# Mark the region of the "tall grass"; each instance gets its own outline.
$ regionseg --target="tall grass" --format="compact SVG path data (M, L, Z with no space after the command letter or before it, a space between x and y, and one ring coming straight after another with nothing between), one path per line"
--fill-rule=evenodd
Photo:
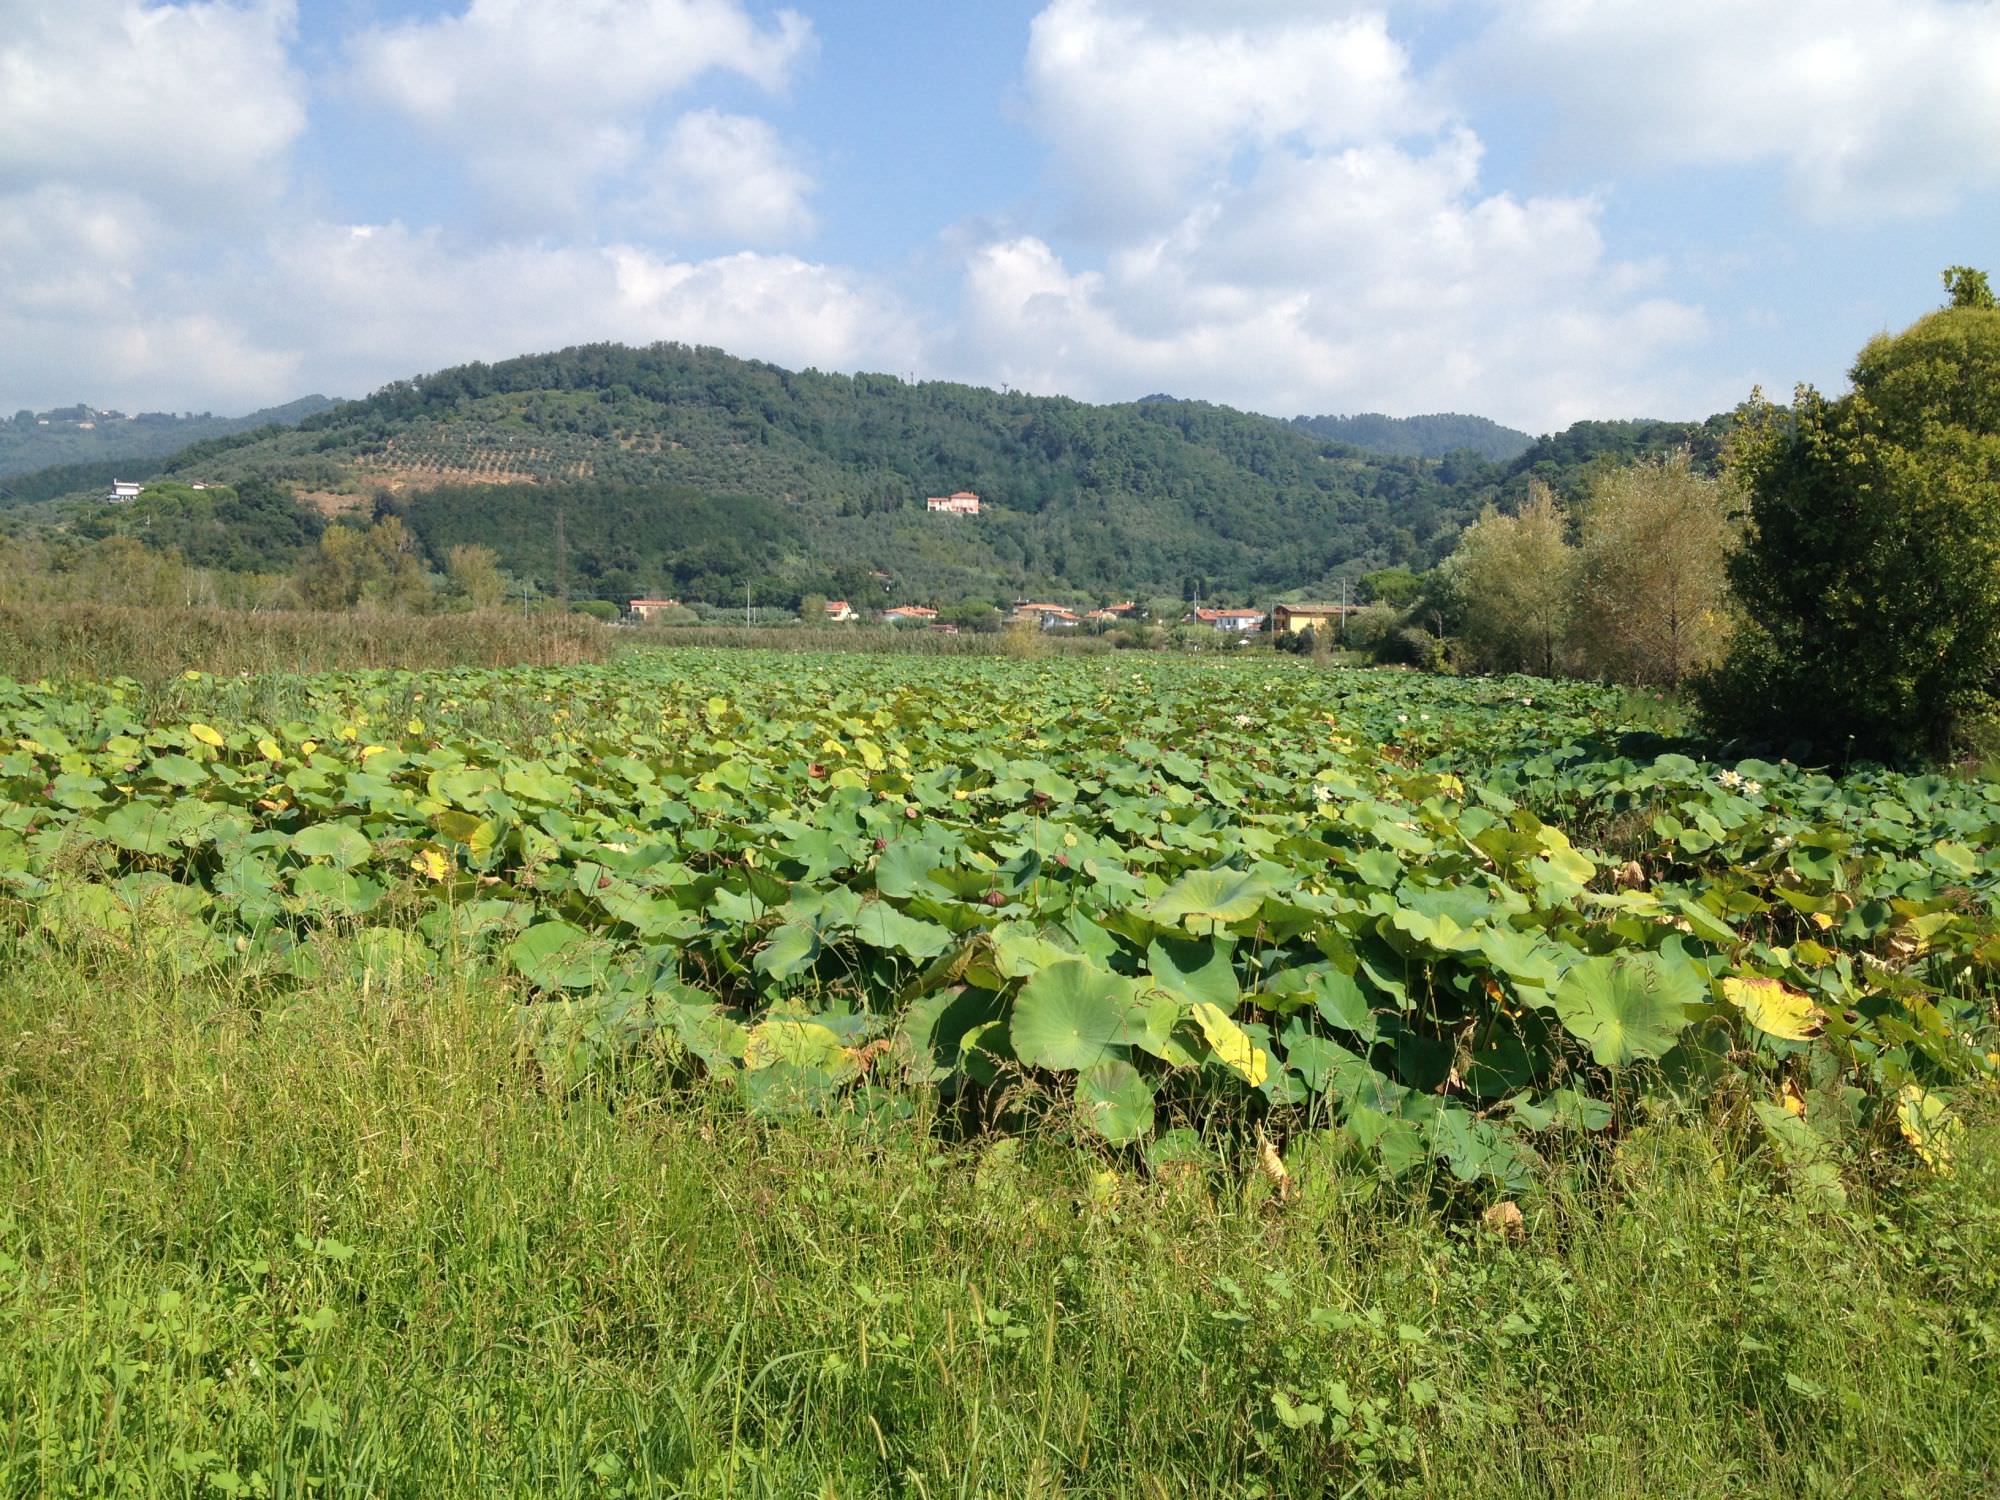
M1771 1496L1993 1494L2000 1475L2000 1132L1980 1122L1963 1145L1958 1176L1839 1220L1810 1216L1709 1128L1663 1120L1628 1134L1608 1160L1558 1170L1530 1197L1518 1240L1427 1207L1423 1191L1298 1163L1302 1192L1286 1206L1221 1170L1145 1174L1056 1138L943 1146L924 1095L887 1097L881 1113L793 1123L749 1119L727 1089L558 1095L524 1063L505 991L474 973L359 969L335 946L324 977L289 989L194 982L145 947L70 952L20 934L0 938L0 1494L908 1496L1045 1495Z
M161 682L191 669L219 675L318 672L369 668L538 665L561 666L606 659L612 632L585 617L498 612L428 615L164 608L61 604L44 606L0 605L0 674L23 680L129 677L144 683Z

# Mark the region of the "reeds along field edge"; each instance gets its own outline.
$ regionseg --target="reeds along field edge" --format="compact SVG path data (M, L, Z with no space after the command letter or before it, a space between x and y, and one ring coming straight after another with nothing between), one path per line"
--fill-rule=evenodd
M560 666L603 660L609 654L614 632L588 617L490 612L424 615L357 612L264 611L62 604L32 607L0 605L0 674L21 680L130 678L147 684L167 680L191 670L218 675L321 672L385 668Z

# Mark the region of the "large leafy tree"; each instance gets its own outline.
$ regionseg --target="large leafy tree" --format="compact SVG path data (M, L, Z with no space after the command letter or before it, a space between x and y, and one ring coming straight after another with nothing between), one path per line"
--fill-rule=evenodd
M1463 605L1464 641L1482 667L1554 676L1570 617L1574 551L1566 542L1564 516L1547 486L1536 484L1516 515L1505 515L1490 508L1464 533L1450 563Z
M1948 753L1970 718L1992 711L2000 678L2000 314L1981 274L1957 267L1945 274L1952 304L1896 336L1876 339L1862 351L1852 371L1853 391L1835 401L1802 387L1789 414L1756 397L1745 407L1736 463L1749 497L1749 532L1730 574L1750 627L1740 632L1727 664L1704 686L1704 705L1715 728L1775 739L1806 739L1825 751L1898 758Z
M1641 462L1597 476L1583 515L1573 639L1583 667L1613 680L1676 687L1689 673L1714 664L1724 652L1732 626L1726 563L1736 535L1738 500L1731 482L1697 472L1685 451L1654 462Z

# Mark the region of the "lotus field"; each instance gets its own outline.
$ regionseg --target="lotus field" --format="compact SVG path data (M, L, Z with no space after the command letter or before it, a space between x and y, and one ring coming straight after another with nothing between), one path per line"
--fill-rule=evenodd
M1299 1151L1478 1199L1518 1190L1555 1154L1590 1149L1668 1101L1731 1115L1803 1196L1829 1205L1881 1164L1948 1172L1965 1104L1995 1079L1993 981L2000 957L2000 788L1937 776L1828 775L1761 760L1716 765L1620 723L1621 695L1583 685L1314 670L1288 661L1099 658L1041 662L688 651L582 667L181 681L169 689L0 685L0 905L6 923L110 964L146 963L187 982L290 988L354 964L378 987L430 966L490 979L495 1006L518 1006L525 1056L547 1086L719 1095L753 1115L895 1118L918 1110L947 1132L1055 1130L1139 1173L1200 1161L1235 1163L1284 1191Z

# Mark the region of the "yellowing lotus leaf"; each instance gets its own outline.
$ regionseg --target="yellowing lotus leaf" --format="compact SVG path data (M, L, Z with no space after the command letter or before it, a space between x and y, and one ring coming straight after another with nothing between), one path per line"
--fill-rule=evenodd
M221 748L224 744L224 736L212 726L202 723L194 723L189 726L190 735L199 742L212 748Z
M1269 1055L1253 1045L1248 1035L1218 1007L1207 1001L1193 1005L1191 1012L1218 1060L1254 1087L1261 1086L1268 1076Z
M1788 1040L1803 1041L1819 1036L1827 1025L1827 1016L1806 994L1774 978L1763 976L1726 977L1722 983L1724 998L1739 1009L1754 1026L1768 1035Z
M1949 1113L1946 1100L1912 1083L1904 1087L1898 1095L1897 1118L1900 1131L1925 1164L1941 1175L1949 1175L1952 1171L1955 1148L1964 1130L1962 1122Z
M768 1019L751 1028L746 1039L743 1061L746 1070L755 1071L781 1063L834 1070L849 1058L839 1038L830 1029L817 1023L784 1019Z

